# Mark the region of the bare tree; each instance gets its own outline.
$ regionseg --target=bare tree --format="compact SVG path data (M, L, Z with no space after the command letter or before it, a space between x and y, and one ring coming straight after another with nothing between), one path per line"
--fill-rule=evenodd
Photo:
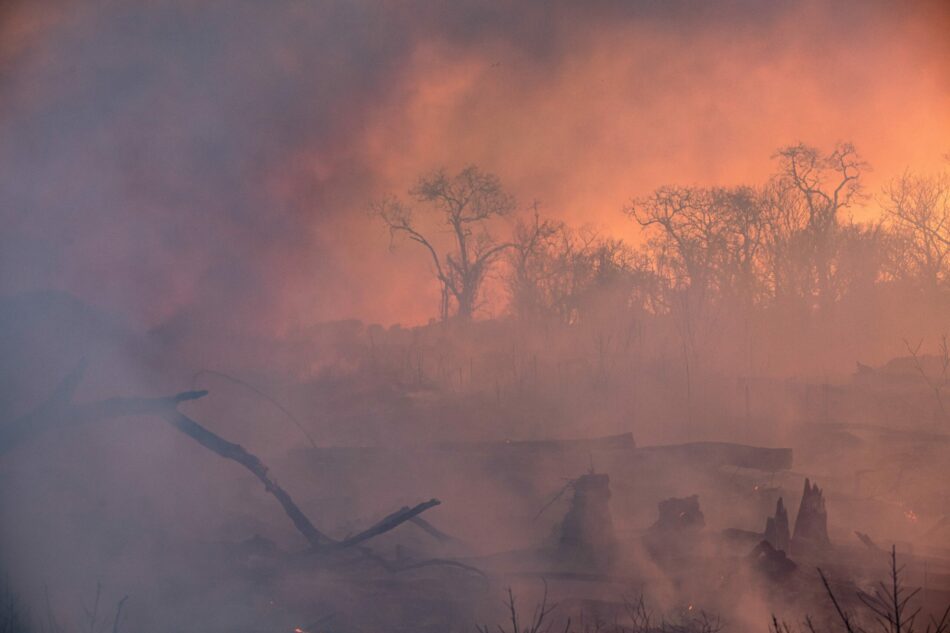
M690 288L695 296L701 297L708 288L715 256L722 248L723 235L726 224L725 218L714 211L709 191L704 188L665 186L654 191L650 196L635 200L623 210L645 229L652 230L650 245L656 258L666 263L670 283L673 287Z
M514 198L504 191L499 180L495 175L483 172L473 165L450 177L442 169L421 178L409 192L418 202L428 203L434 212L449 230L453 244L441 257L431 236L423 235L412 209L396 198L388 198L372 205L372 209L386 224L392 238L402 234L422 246L430 254L441 288L440 314L443 320L449 318L450 302L455 301L456 315L463 320L471 318L477 306L482 284L487 274L503 253L515 245L510 242L501 242L491 236L488 224L492 218L508 215L515 207Z
M541 218L537 202L533 206L533 214L530 221L520 220L515 227L513 247L509 254L511 269L508 284L511 297L511 309L517 315L524 318L537 318L547 312L549 308L545 290L555 281L560 271L553 264L553 254L566 228L562 223Z
M509 281L513 312L523 317L551 317L568 325L589 317L596 312L608 313L615 322L623 311L646 302L653 290L644 258L622 240L607 237L590 228L574 230L561 223L542 219L536 214L532 222L519 222L515 232L515 246L510 254L511 270Z
M808 275L812 294L816 296L819 306L826 312L832 301L831 278L835 244L843 210L849 208L857 199L861 192L861 176L868 168L851 143L838 143L829 154L822 154L817 148L801 144L780 149L775 156L779 161L779 169L773 184L782 195L778 198L785 204L784 215L800 220L790 237L797 243L799 255L806 259Z
M751 187L738 187L730 189L718 189L713 192L716 211L724 215L726 223L722 245L723 250L717 264L717 284L721 294L738 301L740 306L747 311L751 309L753 303L761 297L764 289L763 272L763 253L769 226L766 220L762 192Z
M712 290L723 299L738 299L741 306L749 307L760 290L761 254L769 225L764 216L766 206L759 191L750 187L719 188L677 187L666 186L657 190L648 197L635 200L624 210L649 234L649 247L655 260L666 273L672 288L688 289L692 300L700 304L706 301Z
M919 280L928 288L935 289L950 281L950 173L946 172L931 176L918 176L906 173L889 183L884 190L883 208L901 242L902 268L907 274Z
M735 311L747 321L757 298L762 292L763 247L767 242L765 234L769 226L764 217L764 207L760 192L750 187L720 188L680 187L667 186L656 190L650 196L634 200L624 211L648 233L647 247L659 277L666 279L670 306L683 338L686 355L695 361L703 341L716 327L716 317L724 310Z

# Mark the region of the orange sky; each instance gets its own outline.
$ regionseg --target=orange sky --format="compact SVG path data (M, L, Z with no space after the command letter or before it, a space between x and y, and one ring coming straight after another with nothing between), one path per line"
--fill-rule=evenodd
M5 291L54 286L151 326L184 310L282 332L326 319L354 316L378 322L424 322L437 311L437 293L424 254L405 245L390 253L385 231L366 214L367 202L387 192L403 193L421 172L475 163L498 174L524 205L538 198L544 211L575 224L590 223L636 242L638 233L620 210L624 202L665 183L714 184L762 183L773 167L770 157L778 147L800 141L828 148L837 140L852 141L875 169L866 180L871 193L904 168L927 171L943 168L950 141L950 16L943 3L823 2L624 3L605 1L583 5L562 2L517 4L464 2L416 6L411 3L276 3L264 11L251 3L231 11L210 3L151 2L133 10L116 3L89 9L68 2L26 3L2 16L0 130L12 139L0 157L22 171L8 175L6 207L35 209L17 218L0 279ZM26 254L24 235L52 251L58 264Z
M950 67L947 41L936 37L936 25L917 12L867 24L843 46L833 41L846 25L825 23L816 4L784 19L767 31L658 32L649 25L627 24L601 25L572 35L570 48L553 67L539 69L504 42L474 51L456 51L449 42L422 42L414 51L403 82L391 101L380 106L361 142L361 150L390 190L401 194L417 175L435 166L458 167L470 161L497 172L525 204L539 198L545 211L575 224L589 223L636 242L638 229L619 210L630 198L667 183L732 185L764 182L774 168L770 157L778 147L800 141L827 148L840 139L854 142L874 170L866 176L867 192L874 195L885 181L906 168L928 171L944 168L950 145ZM431 287L416 311L407 309L402 285L367 302L366 309L384 322L391 313L419 321L431 316L436 297ZM384 261L424 280L425 255L406 245ZM379 251L380 237L365 236L353 250ZM874 216L874 200L854 213L859 220Z

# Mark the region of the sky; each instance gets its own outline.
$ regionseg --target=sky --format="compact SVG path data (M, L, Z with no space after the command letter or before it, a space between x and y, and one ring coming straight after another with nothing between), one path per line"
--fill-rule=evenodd
M544 213L576 225L589 224L636 243L640 235L621 209L628 200L666 184L728 185L763 182L774 167L775 149L801 141L823 148L851 140L873 168L866 181L870 195L904 169L926 172L945 168L950 139L950 12L945 2L698 2L645 0L574 2L431 1L247 2L150 0L82 2L35 0L2 4L0 23L0 295L49 289L65 291L142 329L182 318L280 337L325 320L353 317L384 324L425 322L438 312L438 291L425 254L401 243L390 249L388 234L367 210L370 202L388 194L404 195L419 176L441 167L453 172L471 163L497 174L525 210L535 200ZM856 214L874 217L873 200Z

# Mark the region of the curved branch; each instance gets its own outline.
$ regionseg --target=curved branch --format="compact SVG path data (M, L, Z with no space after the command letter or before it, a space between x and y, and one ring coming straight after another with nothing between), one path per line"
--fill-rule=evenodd
M318 530L300 509L285 490L268 476L268 470L258 458L247 451L240 445L227 441L175 409L164 411L162 417L178 430L187 435L209 450L225 458L236 462L243 466L253 474L265 485L265 489L276 498L297 529L314 549L319 549L337 542Z

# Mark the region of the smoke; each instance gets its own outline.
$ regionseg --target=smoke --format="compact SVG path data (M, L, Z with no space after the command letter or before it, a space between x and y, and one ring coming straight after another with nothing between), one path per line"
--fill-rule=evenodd
M40 288L64 289L147 328L184 313L203 321L276 334L331 318L355 316L386 322L424 322L437 304L437 289L426 284L426 261L390 255L383 232L365 213L367 202L385 192L403 192L419 174L442 165L454 169L472 161L499 174L525 205L538 198L546 212L576 222L592 222L634 240L637 234L618 211L625 200L665 182L728 183L759 181L768 174L770 153L785 142L854 140L882 174L939 160L947 137L946 11L935 5L760 3L527 3L222 3L31 2L9 5L2 17L0 120L4 225L0 285L5 293Z
M489 553L536 544L563 512L536 521L534 504L595 464L592 453L547 457L535 465L438 457L418 444L634 433L641 444L701 439L794 444L826 450L796 469L825 469L839 490L905 476L903 461L860 478L857 466L893 458L887 445L875 454L848 431L799 433L798 418L901 424L929 419L933 397L913 382L914 407L862 404L863 386L836 397L829 385L783 382L786 365L812 369L829 356L850 370L871 326L835 324L853 337L805 345L787 331L796 314L767 319L759 377L737 342L749 323L723 327L706 376L684 363L681 337L668 322L618 323L608 304L590 324L541 326L486 322L421 330L371 328L344 319L419 325L437 314L438 292L424 255L406 246L390 250L388 233L367 211L370 201L406 191L424 172L473 164L498 175L524 211L537 199L544 215L638 243L643 235L621 209L628 200L668 183L727 186L765 182L776 148L799 140L822 147L851 140L876 169L866 180L870 194L906 167L926 171L941 163L950 138L950 14L942 3L613 1L489 2L102 1L36 0L0 5L0 404L15 416L44 400L81 355L95 354L79 400L120 395L156 395L209 386L212 395L188 409L212 429L258 453L333 534L348 534L389 510L434 494L447 500L436 522ZM301 540L270 499L247 475L156 420L122 420L50 434L0 461L3 555L31 604L43 604L42 583L73 602L57 609L80 614L79 593L102 572L110 590L137 594L130 611L137 621L184 628L193 615L240 619L244 609L263 618L257 568L228 575L213 548L261 532L291 551ZM798 471L764 481L733 471L724 482L682 469L675 462L617 467L613 481L618 527L627 539L653 522L657 500L700 492L711 527L761 529L758 487L800 489ZM371 446L369 467L328 449L326 463L286 454L305 443L284 414L235 383L193 374L201 368L227 369L300 415L320 446ZM901 501L924 515L947 463L937 445L930 469L910 472L921 493ZM347 592L370 591L307 578L293 594L310 614L312 595L358 604ZM891 498L869 525L901 536L906 509ZM765 622L766 600L756 593L744 612L750 626ZM900 339L890 328L866 362L883 361ZM866 310L885 328L909 307ZM665 577L655 588L664 607L682 598ZM655 562L634 551L631 569L659 576ZM878 212L873 197L854 214L871 218ZM784 362L781 351L813 362Z

